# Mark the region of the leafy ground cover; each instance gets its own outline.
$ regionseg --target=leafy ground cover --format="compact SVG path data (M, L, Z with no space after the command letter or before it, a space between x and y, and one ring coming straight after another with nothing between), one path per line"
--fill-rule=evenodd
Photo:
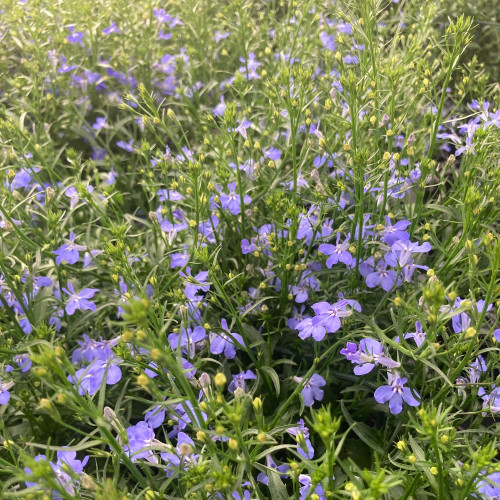
M495 17L481 31L456 2L367 0L257 0L160 2L4 0L1 5L0 106L0 498L155 499L500 499L500 471L496 438L500 430L499 267L500 124Z

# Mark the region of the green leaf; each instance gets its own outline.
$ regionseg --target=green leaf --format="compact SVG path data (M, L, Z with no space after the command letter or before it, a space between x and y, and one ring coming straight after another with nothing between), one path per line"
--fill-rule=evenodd
M268 485L270 492L270 496L271 500L287 500L291 497L288 494L286 487L282 481L279 473L275 472L270 469L268 469L267 475L269 479L269 485Z
M278 375L276 371L272 368L268 366L263 366L258 369L268 374L270 377L274 385L276 392L276 396L279 396L280 392L280 380Z
M353 430L358 437L367 445L372 449L381 455L385 455L385 451L372 437L375 433L375 429L372 428L365 424L361 422L355 422L350 415L345 406L343 400L341 400L341 409L344 416L349 425L353 425Z

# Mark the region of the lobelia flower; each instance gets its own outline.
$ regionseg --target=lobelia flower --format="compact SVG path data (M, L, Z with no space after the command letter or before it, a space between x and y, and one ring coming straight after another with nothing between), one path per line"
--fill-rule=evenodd
M186 272L180 271L179 275L185 278L184 284L185 286L185 295L189 300L193 300L196 295L199 291L206 292L210 289L210 284L205 281L208 277L208 271L203 271L199 272L196 276L192 276L190 267L186 267Z
M95 264L93 260L94 258L104 252L102 251L104 250L91 250L90 252L86 252L84 253L83 266L81 267L85 268Z
M243 121L238 121L238 125L239 126L234 129L228 129L229 132L234 132L239 133L246 141L247 137L247 133L246 130L250 127L252 126L252 122L251 122L247 120L241 120Z
M105 340L101 339L100 341L90 338L87 334L82 334L83 340L79 340L78 343L79 347L74 350L72 356L72 363L81 363L79 364L89 363L96 359L107 361L110 357L115 356L111 348L117 346L121 337L119 336L109 340Z
M402 269L402 273L403 281L408 282L410 282L413 276L415 269L421 269L426 271L429 269L428 266L418 265L415 264L413 259L411 259Z
M407 264L410 259L412 254L417 253L426 253L431 250L431 246L429 242L424 242L422 245L409 241L398 240L391 245L391 250L396 252L399 265L403 267ZM387 262L391 265L396 265L389 262Z
M292 313L292 317L287 320L287 327L293 330L297 329L297 325L304 319L309 316L304 316L305 307L303 304L300 309L299 311L296 307L293 307Z
M405 334L404 338L406 339L413 338L418 348L422 345L426 338L426 332L423 331L423 327L421 323L418 321L415 322L416 331Z
M226 107L224 95L221 95L219 104L214 107L212 111L214 117L217 116L223 116L227 106Z
M389 292L393 288L397 281L397 273L392 270L387 270L387 265L384 261L380 261L377 265L374 272L369 273L366 277L366 286L369 288L373 288L379 285L384 291Z
M128 152L134 152L134 150L133 143L134 143L133 139L131 139L127 142L123 141L119 141L115 144L122 149L123 149Z
M201 423L198 414L194 411L193 404L188 399L182 403L180 403L174 408L175 414L171 414L172 419L178 420L178 428L182 430L186 428L189 423L195 422L196 426L201 427ZM207 414L201 410L201 417L204 422L208 421L207 420ZM201 398L202 393L201 391L199 400ZM170 433L168 437L171 437Z
M243 57L240 57L240 62L245 63L245 65L238 68L238 71L249 80L255 79L259 79L260 75L257 73L257 69L262 65L254 58L256 57L254 52L250 52L246 61Z
M306 383L301 392L304 402L305 406L312 406L315 400L320 401L323 399L324 391L320 388L326 385L326 382L323 377L316 373L311 376L311 377ZM294 377L294 381L299 384L303 381L303 377Z
M179 267L183 267L189 262L190 256L188 252L187 251L187 245L185 245L184 248L184 252L182 253L175 253L171 254L171 268Z
M498 329L493 332L494 339L498 342L500 342L500 329Z
M54 464L53 462L49 462L51 468L55 475L57 481L62 487L68 495L72 496L72 497L76 495L76 487L80 486L78 481L73 479L68 472L81 476L83 474L83 470L89 459L88 455L82 460L76 460L76 451L69 451L62 450L57 452L57 462ZM25 481L27 488L40 488L40 486L37 482L29 481ZM63 498L59 492L55 490L51 493L54 500L59 500ZM45 461L47 460L45 455L38 455L33 459L37 462ZM23 470L30 476L33 472L29 467L27 467Z
M219 333L210 332L209 336L210 344L210 352L213 354L219 354L224 353L224 356L228 359L232 359L236 356L235 342L242 346L245 346L242 336L236 333L230 332L226 319L221 319L221 325L223 332Z
M469 375L469 379L471 384L475 384L480 381L481 374L487 372L487 365L484 359L481 355L478 355L475 361L471 363L467 369Z
M481 494L481 498L487 500L496 500L500 499L500 472L494 472L487 475L482 474L479 476L481 479L476 486L477 492Z
M229 194L227 195L221 193L220 198L220 203L223 209L227 209L231 214L236 215L240 214L241 208L241 199L240 194L236 192L237 186L237 182L233 182L228 184ZM243 204L249 204L253 201L249 196L245 194L243 198Z
M203 236L203 241L201 246L206 246L207 242L213 244L217 242L215 235L215 233L219 224L219 220L217 216L213 215L206 221L199 223L198 230L199 234Z
M341 326L340 318L349 317L352 313L352 311L346 308L348 301L344 299L336 303L330 304L327 302L321 302L311 305L316 315L312 321L312 326L318 327L319 326L323 326L328 333L333 333L339 330Z
M177 446L170 452L161 453L161 457L170 467L179 468L182 464L182 469L187 465L196 465L200 455L195 454L195 444L189 436L183 432L179 432L177 436ZM167 477L171 477L174 473L174 470L167 469Z
M411 222L405 220L396 222L393 226L390 219L388 216L385 216L386 226L382 226L382 228L380 231L381 241L391 246L398 240L407 241L410 239L409 234L404 230L411 225Z
M0 405L6 405L9 401L11 396L9 392L10 389L14 386L14 382L12 381L5 383L2 384L0 380Z
M160 201L169 203L170 202L175 201L179 201L185 199L185 197L177 191L175 190L164 189L160 189L157 193Z
M346 359L357 365L354 369L355 375L363 375L369 373L377 365L382 365L389 369L399 368L400 363L394 361L385 354L383 346L380 342L370 338L360 340L359 347L354 343L348 342L345 348L339 352L346 357Z
M292 293L295 297L295 302L300 304L306 301L309 297L309 291L320 291L320 285L318 281L315 277L310 270L305 270L302 275L299 284L291 287Z
M75 33L75 27L71 26L66 26L66 28L70 31L70 35L68 35L67 39L70 43L74 44L76 43L83 44L84 37L84 33L79 31Z
M71 209L75 208L75 206L80 200L80 196L76 187L72 186L73 187L70 187L64 191L64 196L67 196L70 200L69 205ZM94 187L90 184L84 189L86 189L88 193L92 193L94 191ZM83 203L87 203L84 201L83 199Z
M403 401L407 404L414 407L420 405L420 402L415 399L410 389L403 386L407 382L407 378L401 378L399 374L394 374L388 371L388 380L390 385L385 385L376 389L374 396L376 401L381 404L389 402L389 408L391 413L395 415L401 413L403 406ZM416 392L415 394L420 397Z
M314 449L311 442L309 438L309 430L304 424L303 418L297 422L297 427L286 428L286 431L293 436L294 436L297 442L297 451L299 455L306 459L313 459L314 455Z
M141 421L133 426L129 426L126 430L128 440L128 444L123 444L123 450L128 455L132 462L134 462L140 459L144 459L149 462L157 464L160 461L151 448L154 446L162 445L162 443L155 438L154 430L145 421ZM120 443L120 439L118 436L118 440Z
M21 370L21 373L24 373L30 370L31 366L32 366L32 362L28 355L29 354L22 354L18 355L14 355L14 361L18 366Z
M118 365L120 360L113 355L107 360L95 359L87 366L76 371L74 376L68 376L68 380L77 388L80 395L88 394L92 397L100 388L106 373L106 379L105 383L108 385L113 385L117 383L121 380L122 374Z
M327 34L326 32L322 31L321 31L319 35L319 37L323 45L327 50L334 51L336 46L335 39L334 35Z
M331 256L327 259L326 264L327 268L331 268L335 264L341 262L348 266L352 264L353 258L351 254L348 250L349 248L349 244L350 234L347 235L344 242L340 243L340 239L341 235L339 231L337 234L336 245L328 244L321 244L318 249L322 254Z
M281 159L281 152L279 149L272 147L263 150L263 155L265 159L274 160L272 161L277 161Z
M282 464L279 466L275 463L270 454L266 455L266 464L267 468L275 471L280 474L283 479L287 479L289 476L285 473L291 468L288 464ZM257 477L257 481L269 486L269 478L267 474L260 472Z
M195 326L192 330L190 327L182 328L181 333L182 334L174 333L169 334L168 339L171 348L175 350L178 348L187 348L182 350L189 352L189 356L193 358L195 351L196 343L203 341L206 337L206 332L204 328L200 326Z
M215 33L213 38L216 43L217 43L226 38L230 36L230 32L228 31L224 32L224 33L219 30L218 29Z
M68 264L75 264L79 259L79 252L87 250L85 246L74 244L75 234L71 231L69 238L69 243L63 245L58 249L52 252L56 255L56 265L60 265L62 261L67 261Z
M247 388L246 385L246 380L253 380L257 379L256 375L250 370L245 371L247 372L242 372L238 374L232 376L232 380L228 387L229 392L234 393L236 389L241 388L245 393Z
M100 290L96 289L86 288L77 293L75 291L72 284L68 282L67 287L62 289L64 292L70 296L65 308L67 315L73 315L77 309L82 310L87 310L96 311L96 307L95 303L89 300Z
M161 230L167 233L168 242L171 246L178 233L184 230L188 227L186 223L179 223L173 224L167 219L163 219L157 218L160 225Z
M116 24L117 23L113 21L111 25L103 29L102 32L104 35L108 35L112 33L116 34L120 34L121 33Z
M478 391L478 395L482 398L483 402L483 410L489 409L492 412L500 412L500 386L498 387L492 384L491 388L492 388L491 392L488 395L484 387L480 387ZM487 412L483 412L482 415L485 416Z
M317 500L326 500L325 492L320 482L314 486L312 480L310 476L305 474L299 474L299 482L302 486L299 488L300 500L307 500L314 497Z
M294 326L294 329L299 330L299 337L303 340L312 336L313 340L319 341L323 340L326 334L326 330L323 325L313 326L313 318L309 316L305 316L303 319Z
M103 128L109 128L109 126L107 123L107 118L105 117L98 117L97 116L96 121L92 126L92 129L98 131L102 129Z

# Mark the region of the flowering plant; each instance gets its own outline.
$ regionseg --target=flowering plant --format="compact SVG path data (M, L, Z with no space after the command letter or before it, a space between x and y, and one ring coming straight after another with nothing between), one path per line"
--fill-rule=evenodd
M0 497L71 499L318 499L500 498L500 463L496 454L500 402L499 295L500 98L494 71L474 53L475 24L454 2L375 0L256 0L159 2L6 0L1 8L0 115Z

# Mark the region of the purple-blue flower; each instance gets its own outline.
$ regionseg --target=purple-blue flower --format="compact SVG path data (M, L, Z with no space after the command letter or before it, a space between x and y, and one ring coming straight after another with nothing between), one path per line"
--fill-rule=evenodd
M240 195L237 191L237 182L233 182L228 184L229 194L220 194L220 203L223 209L227 209L231 213L234 215L239 215L241 208L241 199ZM246 193L243 197L243 204L249 204L253 201Z
M359 347L354 343L348 342L345 348L339 352L346 357L346 359L357 365L354 369L354 373L357 375L369 374L376 365L382 365L389 369L399 368L400 363L394 361L388 357L384 351L383 345L380 342L370 338L360 340Z
M311 460L314 456L314 449L311 442L309 438L310 437L309 430L304 424L303 418L297 422L297 427L286 428L286 431L293 436L294 436L297 442L297 451L303 458Z
M316 373L311 376L311 377L306 383L303 388L301 392L304 402L305 406L312 406L315 400L320 401L323 399L324 391L320 388L326 385L326 382L322 376ZM302 377L294 377L294 381L298 383L298 384L302 383L303 379Z
M250 370L245 371L247 372L242 372L238 374L232 376L232 380L228 386L228 390L233 394L237 388L241 388L246 393L246 380L254 380L258 377Z
M11 395L10 396L9 390L13 387L14 383L13 381L2 384L0 380L0 405L4 405L8 403L10 399Z
M312 321L312 326L317 327L322 326L329 333L333 333L340 329L341 325L340 318L349 317L352 313L352 311L346 307L349 303L345 299L333 304L326 302L321 302L311 305L316 315Z
M77 293L74 289L72 284L68 283L66 288L61 289L70 296L65 308L67 315L73 315L77 309L82 310L87 310L96 311L96 307L95 303L87 299L90 299L100 290L96 289L86 288Z
M380 285L384 291L388 292L393 288L397 281L397 275L396 271L391 270L387 270L387 265L384 261L380 261L377 265L374 271L370 273L366 276L366 284L368 288L373 288Z
M74 244L75 234L71 231L69 239L69 243L63 245L58 249L52 252L57 256L55 261L57 265L60 265L62 261L67 261L68 264L75 264L79 259L79 252L87 250L85 246Z
M224 356L228 359L232 359L235 357L237 344L244 346L244 342L242 336L236 333L230 332L226 319L221 319L221 326L223 331L219 333L210 332L209 336L210 344L210 352L213 354L219 354L224 353Z
M426 253L431 250L431 246L429 242L424 242L421 246L417 243L409 241L398 240L391 245L391 250L397 252L397 259L400 266L403 267L406 265L411 258L412 254L417 253ZM389 262L387 262L391 265L396 265Z
M144 459L152 463L158 464L158 458L153 451L152 447L161 444L155 437L154 430L145 421L141 421L133 426L129 426L126 430L128 442L123 444L124 451L130 458L134 462L140 459Z
M353 258L350 252L348 251L349 247L349 243L350 235L348 234L345 239L341 244L340 241L341 235L339 231L337 234L336 245L328 244L321 244L318 249L322 254L331 256L326 260L326 265L329 269L335 264L341 262L348 266L352 264Z
M76 371L74 376L68 376L68 381L75 385L80 395L88 394L92 396L100 389L105 375L106 373L106 379L105 383L108 385L113 385L117 383L121 380L122 374L118 365L119 361L114 355L107 360L94 359L90 364Z
M416 331L405 334L404 338L406 339L413 338L418 348L422 345L426 338L426 333L423 329L423 328L422 324L418 321L416 321L415 324Z
M407 382L407 378L401 378L400 374L388 372L388 380L390 385L385 385L376 389L374 396L376 401L381 404L389 402L389 408L391 413L395 415L401 413L403 406L403 402L411 406L415 407L420 405L420 403L413 395L411 390L403 385ZM419 397L417 393L415 394Z

